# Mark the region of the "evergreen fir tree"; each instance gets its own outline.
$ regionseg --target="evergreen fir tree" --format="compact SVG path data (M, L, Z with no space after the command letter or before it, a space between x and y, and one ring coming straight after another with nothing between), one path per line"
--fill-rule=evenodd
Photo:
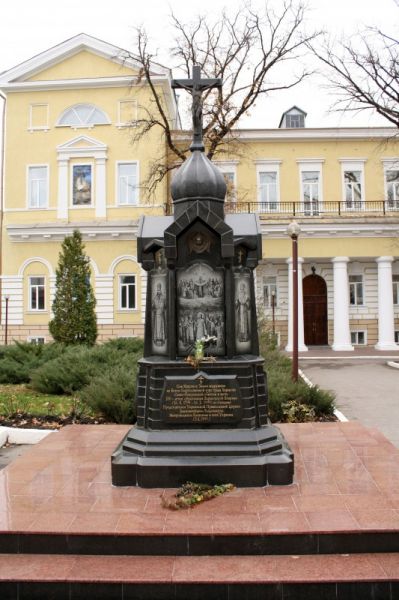
M56 289L55 298L52 306L54 317L49 324L49 329L55 341L67 344L82 344L93 345L97 337L97 327L95 309L95 296L90 281L90 273L89 258L85 253L81 233L76 229L71 236L65 238L60 252L58 266L56 272Z

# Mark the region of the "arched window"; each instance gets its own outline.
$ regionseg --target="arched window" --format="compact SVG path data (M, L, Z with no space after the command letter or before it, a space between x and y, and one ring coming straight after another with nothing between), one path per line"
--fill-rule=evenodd
M80 127L91 127L95 125L110 124L110 121L106 114L100 109L94 105L90 104L76 104L63 112L58 121L57 125L61 126Z

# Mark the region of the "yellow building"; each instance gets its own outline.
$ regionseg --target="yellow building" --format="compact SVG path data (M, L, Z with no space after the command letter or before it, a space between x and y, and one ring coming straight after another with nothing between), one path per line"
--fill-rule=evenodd
M145 211L162 212L167 196L166 183L158 187L156 197L149 203L140 183L147 177L149 161L164 153L164 140L154 131L132 147L129 124L140 116L140 107L149 103L148 90L137 82L138 64L126 58L120 49L86 35L79 35L21 64L0 76L0 88L6 97L4 153L4 191L2 201L2 279L3 325L5 321L5 298L8 297L8 339L50 339L47 326L50 319L60 241L76 228L80 229L91 261L93 283L97 300L97 311L100 339L123 335L142 334L145 287L145 275L136 259L136 229L140 215ZM168 69L153 64L153 76L173 125L177 115L174 95L170 85L171 75Z
M136 260L136 231L141 213L163 214L170 204L167 182L157 187L156 196L149 202L144 186L150 163L165 154L165 142L155 129L139 143L131 144L131 125L149 101L149 91L136 81L138 65L125 57L120 49L86 35L79 35L0 75L0 87L6 99L1 239L2 337L4 341L6 297L8 306L7 331L9 339L50 339L48 331L60 241L77 227L81 230L92 266L92 280L97 300L99 339L142 334L145 299L145 273ZM300 224L299 253L300 350L309 345L330 345L337 350L351 350L357 344L389 350L396 349L399 336L399 148L393 127L316 129L305 127L306 114L295 106L283 115L278 129L238 130L239 151L217 162L231 185L226 211L257 212L261 221L264 249L264 262L257 270L258 302L271 322L273 313L282 346L291 347L291 242L286 232L288 223L294 219ZM153 64L154 80L162 94L172 125L177 129L178 121L170 70ZM176 139L185 135L176 129Z

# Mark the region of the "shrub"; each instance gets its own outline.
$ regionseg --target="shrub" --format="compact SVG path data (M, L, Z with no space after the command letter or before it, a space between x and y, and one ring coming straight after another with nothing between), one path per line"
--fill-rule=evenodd
M31 374L31 386L42 393L59 394L73 394L88 385L95 376L100 375L106 378L113 368L122 364L130 365L134 368L142 354L143 344L142 340L134 338L112 340L104 344L93 347L79 346L70 346L64 351L63 355L42 365Z
M37 344L16 342L15 344L0 347L0 383L9 383L13 384L29 382L32 371L48 361L53 359L61 355L65 352L65 347L61 344L52 343L50 344Z
M103 415L107 420L119 423L134 423L136 416L135 391L136 387L137 367L137 363L131 362L130 365L126 359L122 364L112 367L105 373L100 374L92 378L91 382L81 391L80 396L81 400L92 409L94 413Z
M85 347L70 347L63 355L42 365L31 374L31 386L36 390L43 393L54 394L67 394L71 395L78 390L88 384L95 371L95 366L89 356L89 349Z

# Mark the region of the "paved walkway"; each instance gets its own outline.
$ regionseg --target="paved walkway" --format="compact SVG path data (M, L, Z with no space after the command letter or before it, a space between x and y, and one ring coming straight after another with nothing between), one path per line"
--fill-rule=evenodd
M315 384L335 392L337 408L350 420L356 420L369 427L376 427L394 444L399 448L399 370L387 366L388 359L399 363L399 352L378 352L372 349L362 349L349 353L336 353L325 347L300 354L300 367L307 377Z

